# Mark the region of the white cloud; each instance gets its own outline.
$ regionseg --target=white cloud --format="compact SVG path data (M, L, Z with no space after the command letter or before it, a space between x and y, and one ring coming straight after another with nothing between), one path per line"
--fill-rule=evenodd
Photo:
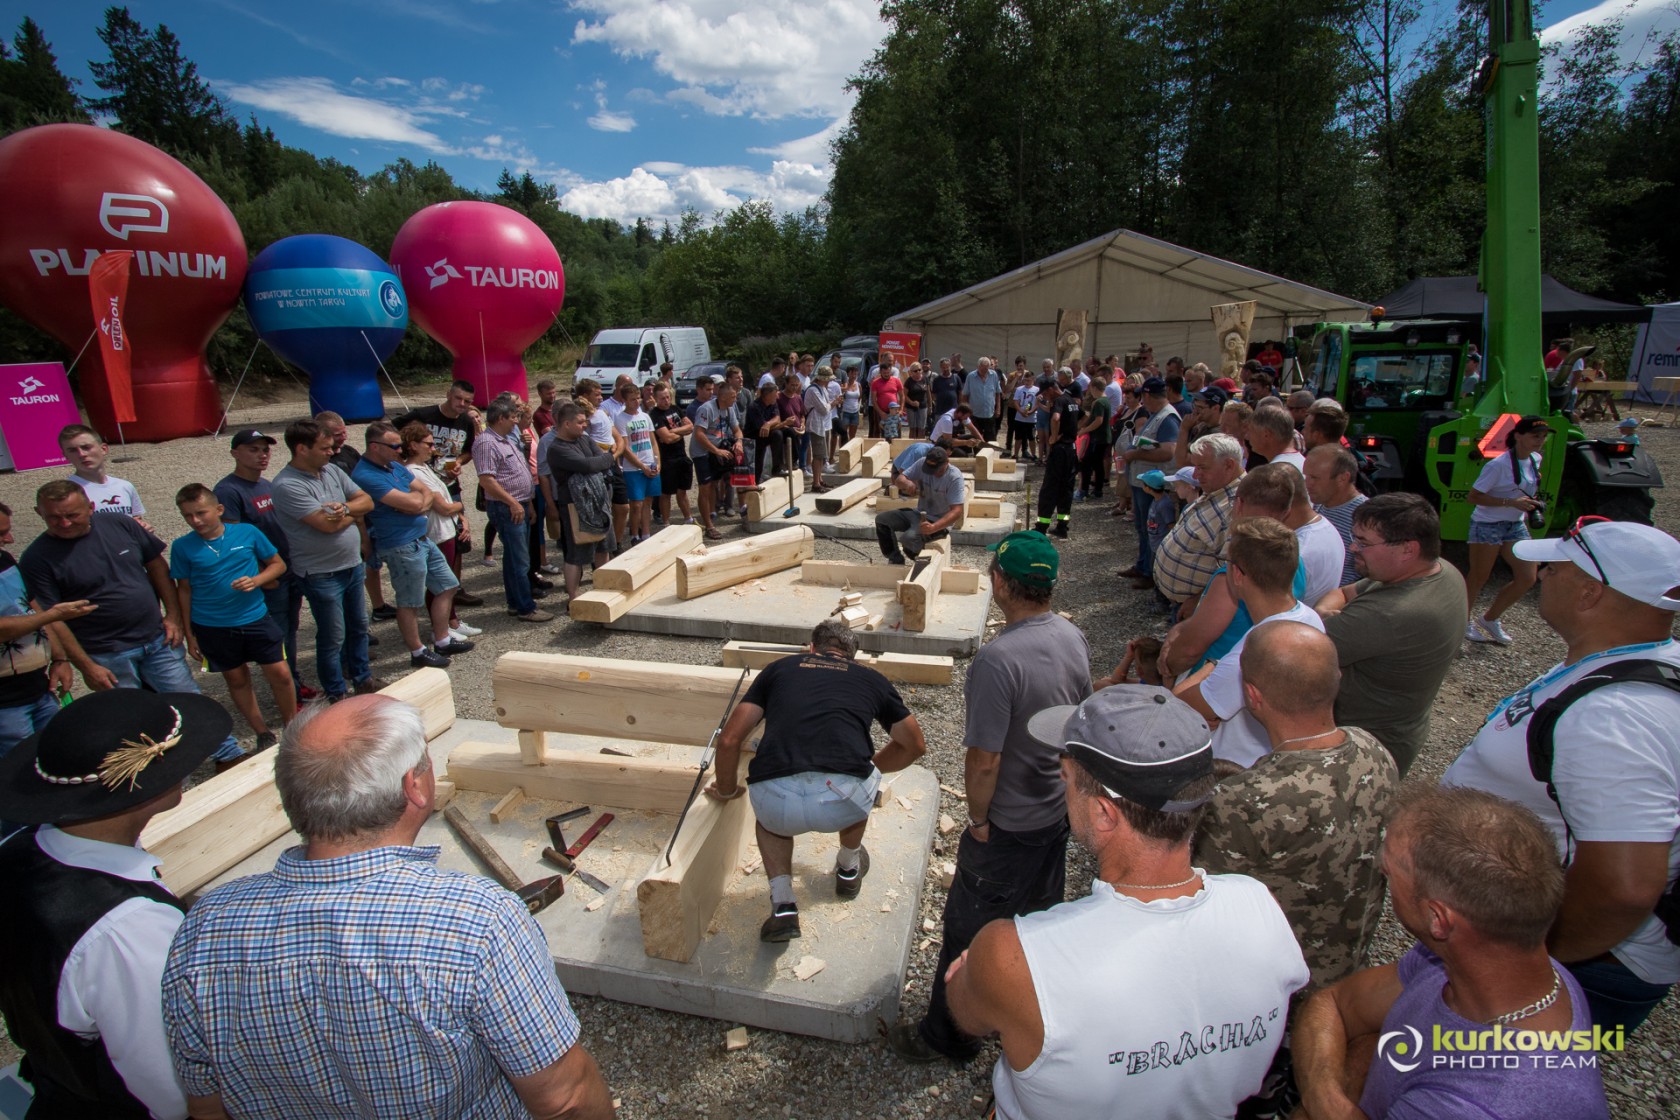
M735 165L695 167L677 163L651 161L635 168L629 175L608 180L575 182L560 198L562 208L587 218L610 218L627 224L642 216L654 222L665 220L676 222L685 209L693 208L709 220L716 211L732 209L751 199L767 200L778 212L800 211L820 201L828 182L826 169L812 164L777 159L768 172Z
M832 143L844 129L849 118L847 114L836 117L826 128L815 133L766 147L752 147L747 150L754 154L772 155L790 161L821 166L828 163Z
M589 127L598 131L620 133L626 133L634 130L637 124L635 117L628 113L616 112L603 109L586 119Z
M572 43L603 43L623 57L652 58L655 70L679 84L670 97L718 115L750 115L768 118L792 116L842 116L850 106L845 84L878 47L886 32L877 0L817 0L792 5L774 0L575 0L573 6L591 17L578 21Z
M338 136L414 146L433 154L451 154L455 149L435 132L424 126L430 114L382 100L343 93L328 79L315 77L274 78L252 83L216 82L217 88L234 101L291 118L305 125Z
M1649 45L1655 37L1680 30L1680 6L1672 0L1602 0L1597 5L1545 28L1540 35L1543 41L1566 47L1587 25L1601 23L1619 16L1624 22L1620 53L1623 63L1650 62L1654 53Z

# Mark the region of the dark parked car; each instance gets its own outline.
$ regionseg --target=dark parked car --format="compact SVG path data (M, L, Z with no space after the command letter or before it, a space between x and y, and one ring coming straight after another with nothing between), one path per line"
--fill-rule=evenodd
M683 406L695 399L695 385L700 378L709 377L721 384L726 368L731 364L741 365L740 361L717 360L698 364L676 376L675 381L676 405Z

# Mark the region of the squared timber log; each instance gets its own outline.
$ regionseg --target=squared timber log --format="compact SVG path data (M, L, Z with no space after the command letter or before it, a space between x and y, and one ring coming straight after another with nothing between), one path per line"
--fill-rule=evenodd
M696 746L706 746L741 673L727 668L623 660L565 654L510 652L499 657L492 676L493 704L497 720L504 728ZM521 762L517 751L508 750L515 763Z
M687 765L666 760L594 754L579 750L555 750L540 764L531 767L505 745L470 741L453 748L446 773L457 789L501 796L518 787L530 798L672 814L678 813L694 781L699 759Z
M855 437L845 443L837 450L835 459L838 472L849 474L858 463L867 441L862 437Z
M183 898L291 829L274 785L275 750L265 751L183 793L181 804L151 819L141 837L141 847L160 860L163 880L172 892ZM412 672L381 692L415 705L421 712L429 742L453 726L455 713L449 675L445 670L428 668Z
M875 669L890 680L900 683L947 685L953 681L954 663L950 656L910 654L893 652L875 653L859 650L855 658L857 663ZM726 643L719 657L724 666L760 669L781 657L802 655L808 651L808 647L775 643L732 640Z
M594 570L593 585L596 590L631 592L643 587L675 563L677 558L699 546L703 538L703 531L699 525L671 525Z
M711 547L703 554L678 557L676 563L677 594L680 599L687 600L758 577L793 567L814 555L814 533L808 526L794 525L786 528Z
M784 475L767 478L757 490L742 490L743 500L748 509L748 522L779 518L804 492L803 474L795 470L791 476Z
M578 621L605 624L614 622L643 602L672 588L676 581L675 563L651 577L647 582L633 591L592 590L581 593L571 600L568 609L571 618Z
M814 502L817 512L826 515L836 515L880 492L880 483L876 478L865 477L852 480L843 484L828 493L816 496Z
M747 795L720 803L702 794L695 799L683 823L668 865L662 850L636 889L645 953L652 957L685 963L693 957L738 862L743 844L755 820ZM743 784L751 752L742 751L736 781Z

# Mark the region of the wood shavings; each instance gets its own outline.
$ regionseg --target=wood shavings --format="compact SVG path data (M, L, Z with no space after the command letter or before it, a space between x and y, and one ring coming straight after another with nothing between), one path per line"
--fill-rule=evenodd
M747 1048L750 1044L750 1038L746 1027L737 1027L725 1032L725 1046L726 1052L733 1052Z
M922 924L923 931L927 933L933 933L937 928L936 923L930 918L924 918Z
M898 796L896 800L900 807L907 811L911 810L913 807L912 803L906 798L902 796Z
M956 821L948 814L941 813L939 817L937 825L938 831L942 834L947 834L956 828Z
M807 955L803 957L795 967L793 971L796 978L801 981L808 981L826 968L826 962L822 959Z
M598 895L583 907L587 912L593 912L601 908L604 904L606 900L605 896Z
M966 801L966 796L963 792L942 783L938 786L940 790L960 800Z

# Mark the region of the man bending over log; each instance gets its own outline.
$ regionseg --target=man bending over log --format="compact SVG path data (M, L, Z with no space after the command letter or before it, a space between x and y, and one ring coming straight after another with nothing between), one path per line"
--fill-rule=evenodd
M778 659L759 673L727 721L718 743L716 778L704 791L716 801L729 801L748 791L757 821L756 838L771 891L772 913L760 929L763 942L783 942L800 937L798 909L792 887L793 837L808 832L838 832L840 842L834 890L841 899L856 898L869 868L869 856L861 843L883 770L896 773L926 753L922 732L893 685L875 669L855 663L856 635L838 620L825 620L813 629L808 655ZM762 720L766 725L756 754L748 765L746 790L737 785L737 762L746 736ZM877 752L872 746L870 724L879 721L890 741Z

